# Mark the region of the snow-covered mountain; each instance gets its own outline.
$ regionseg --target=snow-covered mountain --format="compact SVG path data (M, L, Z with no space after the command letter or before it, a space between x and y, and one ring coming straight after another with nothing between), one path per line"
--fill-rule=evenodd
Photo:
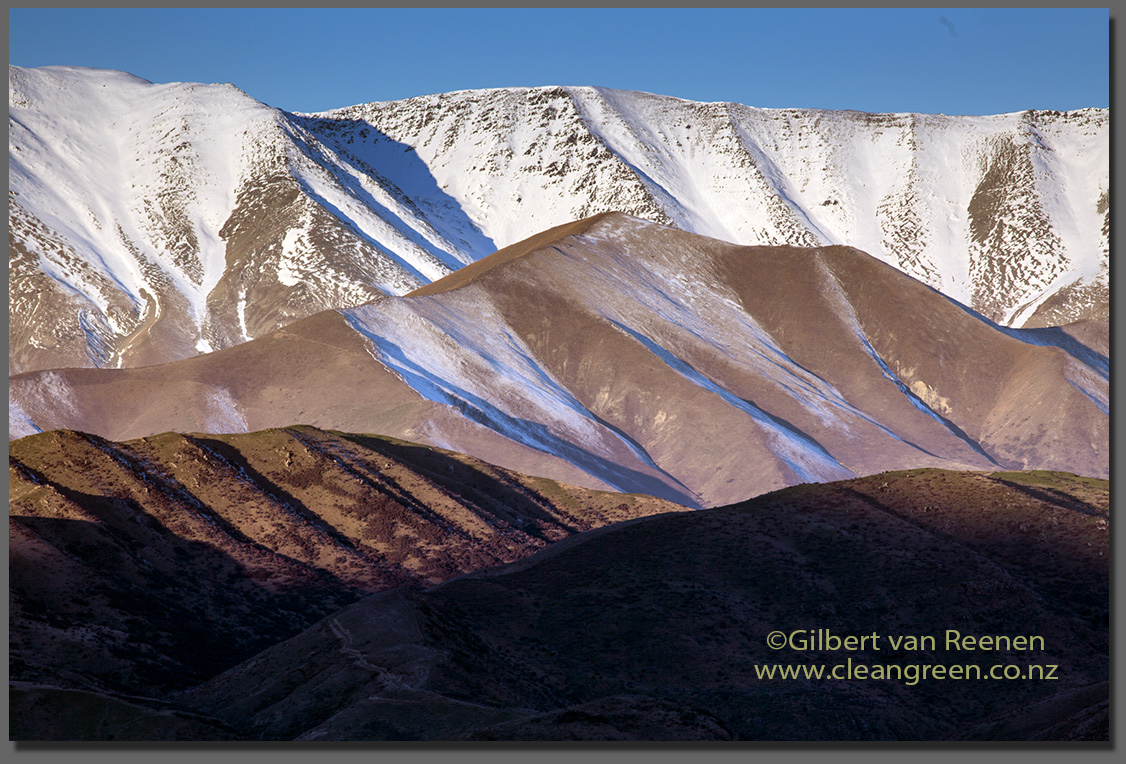
M236 345L327 308L353 308L385 294L401 295L549 227L612 210L740 244L851 245L870 253L1004 325L1040 326L1108 316L1109 134L1107 110L1028 112L982 117L763 109L588 87L551 87L469 91L360 105L316 115L291 114L259 103L232 85L154 84L120 72L58 67L9 70L9 373L64 366L136 367Z
M317 138L305 132L300 119L258 103L231 85L152 84L124 73L63 68L28 70L10 67L10 371L53 366L132 366L181 358L234 344L323 309L363 303L385 293L403 293L471 261L464 244L451 245L409 209L409 200L374 191L364 194L336 156L327 157ZM409 218L415 229L396 223Z

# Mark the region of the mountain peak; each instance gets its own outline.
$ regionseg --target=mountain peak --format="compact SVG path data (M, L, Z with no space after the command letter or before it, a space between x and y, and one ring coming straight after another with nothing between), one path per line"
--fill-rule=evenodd
M434 282L408 293L407 297L417 297L433 295L459 288L471 283L492 270L542 249L548 248L563 239L587 233L603 224L618 222L647 222L621 212L610 211L597 214L581 220L557 226L517 243L504 248Z

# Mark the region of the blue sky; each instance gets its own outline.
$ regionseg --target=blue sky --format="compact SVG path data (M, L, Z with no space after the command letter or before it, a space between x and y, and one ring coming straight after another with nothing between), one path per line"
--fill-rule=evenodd
M23 66L60 64L121 69L154 81L232 82L261 101L292 111L320 111L356 103L471 88L543 85L595 85L660 93L699 101L734 101L759 107L811 107L886 112L914 111L971 114L1109 106L1109 15L1107 9L677 9L373 9L9 9L9 62Z

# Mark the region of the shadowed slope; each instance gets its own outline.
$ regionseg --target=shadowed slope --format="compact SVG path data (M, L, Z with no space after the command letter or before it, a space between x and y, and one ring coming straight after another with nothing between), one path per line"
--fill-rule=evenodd
M918 470L780 491L736 506L638 520L581 536L508 567L469 575L423 592L382 594L356 603L288 641L180 696L186 707L219 717L244 733L266 739L600 739L933 740L961 736L997 739L1105 738L1109 640L1108 483L1061 473L964 473ZM768 632L821 629L839 636L880 634L879 649L799 651L766 647ZM1055 666L1055 680L920 679L919 665ZM833 665L895 665L893 679L762 679L756 667ZM947 628L965 635L1039 635L1043 650L952 650L945 641ZM936 644L915 650L889 639L906 635L934 635Z
M49 432L12 443L10 453L11 677L17 681L101 693L148 696L191 685L296 632L358 597L394 587L431 585L463 573L516 560L570 534L638 516L682 509L654 498L596 492L500 469L463 455L373 436L347 435L298 427L233 436L165 434L121 444L70 431Z

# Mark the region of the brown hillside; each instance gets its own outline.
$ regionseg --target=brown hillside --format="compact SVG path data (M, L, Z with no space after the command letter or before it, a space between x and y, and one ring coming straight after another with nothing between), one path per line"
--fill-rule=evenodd
M464 452L505 467L593 488L648 493L690 506L719 506L785 486L916 467L967 469L1055 469L1106 477L1109 473L1109 364L1098 326L1020 331L1005 329L852 247L740 247L618 214L605 214L546 232L404 298L384 298L354 309L320 314L238 347L168 365L126 370L59 370L20 375L10 379L10 426L15 434L31 430L23 415L41 429L73 428L123 440L166 431L238 432L302 423L328 429L373 432Z
M190 685L227 668L364 595L392 588L428 586L471 571L514 561L569 535L618 521L682 508L650 497L602 493L514 473L462 455L390 439L297 427L231 436L165 434L121 444L66 430L21 439L10 447L10 670L13 681L124 696L151 695Z

